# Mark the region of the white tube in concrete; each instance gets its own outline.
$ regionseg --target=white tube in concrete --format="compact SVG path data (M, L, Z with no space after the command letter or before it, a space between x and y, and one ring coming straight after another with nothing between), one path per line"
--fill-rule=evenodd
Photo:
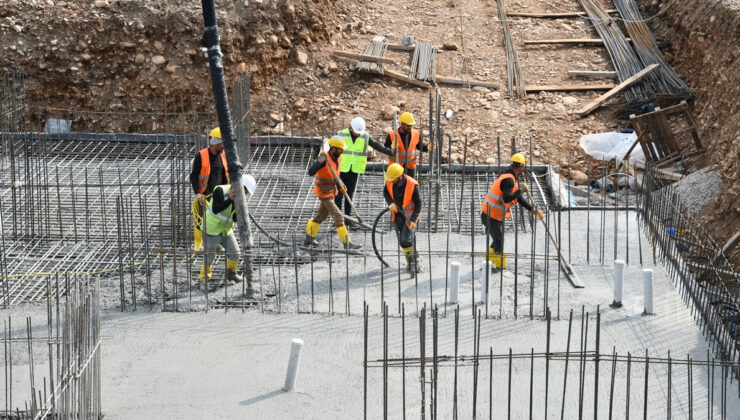
M624 277L624 273L625 261L621 260L614 260L614 284L613 288L614 300L610 306L614 308L622 307L623 283Z
M458 302L459 286L459 280L461 264L458 262L450 262L450 274L451 278L450 289L450 298L449 303L453 304Z
M285 383L283 390L286 391L290 391L294 389L296 383L301 353L303 344L304 344L303 340L297 338L292 340L291 349L288 368L286 376Z
M643 269L643 280L644 302L644 310L643 314L653 314L653 269Z

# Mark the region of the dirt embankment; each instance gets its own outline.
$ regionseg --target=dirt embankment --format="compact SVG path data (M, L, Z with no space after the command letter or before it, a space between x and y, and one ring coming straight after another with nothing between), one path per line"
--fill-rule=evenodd
M210 90L209 74L205 68L206 57L198 45L204 29L200 2L176 0L153 2L122 0L115 1L99 0L5 0L0 3L0 35L2 50L0 57L0 71L25 72L29 98L44 95L60 96L92 103L106 102L111 96L180 95L208 98ZM334 27L332 20L340 7L330 0L292 1L288 0L217 1L218 18L228 80L233 80L238 73L252 73L254 86L264 86L282 73L290 60L328 38Z
M740 228L740 16L740 3L736 0L706 1L684 0L654 0L649 9L651 15L665 9L665 14L655 20L652 26L657 36L665 39L671 47L668 57L672 59L671 63L688 84L698 92L694 108L697 116L702 141L707 150L697 165L720 165L723 182L723 187L715 200L705 205L703 218L706 226L715 233L715 238L722 243Z

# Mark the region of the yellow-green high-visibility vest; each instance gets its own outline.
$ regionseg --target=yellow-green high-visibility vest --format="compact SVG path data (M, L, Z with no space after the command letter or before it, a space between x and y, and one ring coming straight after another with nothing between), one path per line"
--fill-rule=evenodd
M227 236L232 234L232 229L234 222L234 216L236 212L233 204L228 206L228 207L219 213L215 213L212 211L213 207L213 195L207 202L207 207L201 227L201 230L207 234L213 236L220 235ZM228 197L231 186L229 185L221 185L214 188L214 193L216 189L220 189L223 191L224 197Z
M338 132L337 135L343 138L345 144L345 148L343 152L340 167L340 172L349 172L350 170L355 173L360 174L364 173L366 169L368 145L369 141L369 135L365 133L357 137L353 143L350 129L345 129Z

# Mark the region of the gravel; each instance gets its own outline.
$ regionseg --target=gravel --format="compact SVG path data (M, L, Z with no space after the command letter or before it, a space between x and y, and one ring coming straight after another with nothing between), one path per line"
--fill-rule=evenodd
M705 168L687 176L676 183L675 187L680 199L684 205L686 205L691 213L698 213L704 205L713 199L718 193L722 187L722 180L719 174L710 168Z

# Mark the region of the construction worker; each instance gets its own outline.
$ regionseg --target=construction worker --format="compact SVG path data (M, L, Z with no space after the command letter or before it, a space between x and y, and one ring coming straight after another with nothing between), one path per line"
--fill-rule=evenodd
M503 236L504 218L510 218L510 208L518 203L538 217L543 218L543 213L539 211L524 198L523 194L529 190L526 183L519 183L516 178L523 173L526 162L525 157L519 152L511 156L509 168L499 176L490 188L481 207L481 220L492 241L489 248L488 257L497 269L506 269L506 256L503 252Z
M204 284L211 279L212 265L217 248L220 244L226 251L226 279L230 281L242 282L242 278L237 273L240 252L238 244L232 228L236 218L236 211L233 203L234 193L230 184L216 186L206 205L206 210L201 227L201 231L205 232L205 254L204 261L200 271L200 282ZM256 181L251 175L243 174L242 180L246 194L253 194L256 188Z
M216 186L221 185L229 184L228 169L227 161L225 156L220 127L216 127L211 130L209 134L209 146L201 150L195 155L190 176L190 180L195 196L192 207L194 226L194 251L200 250L202 241L202 232L200 229L201 222L204 214L204 204L206 196L210 196Z
M386 184L384 191L384 196L391 212L391 219L399 235L399 242L407 262L407 268L410 273L421 272L420 262L414 252L414 238L413 233L421 213L422 203L417 181L410 176L404 174L404 169L399 163L392 163L385 172Z
M316 237L321 224L330 214L334 222L339 239L347 249L360 249L360 245L352 243L342 214L334 199L338 192L338 179L339 169L345 144L343 139L333 136L328 140L329 148L328 152L321 152L316 160L308 169L308 174L315 177L313 189L314 194L320 199L319 208L314 218L308 220L304 245L309 246L319 246Z
M420 142L420 133L412 127L416 124L413 115L409 112L404 112L399 117L399 125L396 132L388 131L385 142L385 147L392 148L393 153L389 159L390 164L395 162L396 151L398 154L398 162L404 169L407 176L414 177L418 159L417 150L425 152L436 149L436 144L432 143L428 146ZM399 137L401 141L398 141Z
M368 146L387 155L392 155L392 150L385 147L371 138L366 131L366 127L365 120L358 116L351 120L350 127L338 132L337 137L342 138L345 143L345 148L343 152L340 167L340 178L346 187L348 196L352 201L356 189L359 176L365 172L367 160ZM344 200L344 214L348 216L352 216L352 209L348 200ZM337 194L335 198L335 203L341 211L344 197L344 194ZM352 219L344 219L351 228L354 222Z

